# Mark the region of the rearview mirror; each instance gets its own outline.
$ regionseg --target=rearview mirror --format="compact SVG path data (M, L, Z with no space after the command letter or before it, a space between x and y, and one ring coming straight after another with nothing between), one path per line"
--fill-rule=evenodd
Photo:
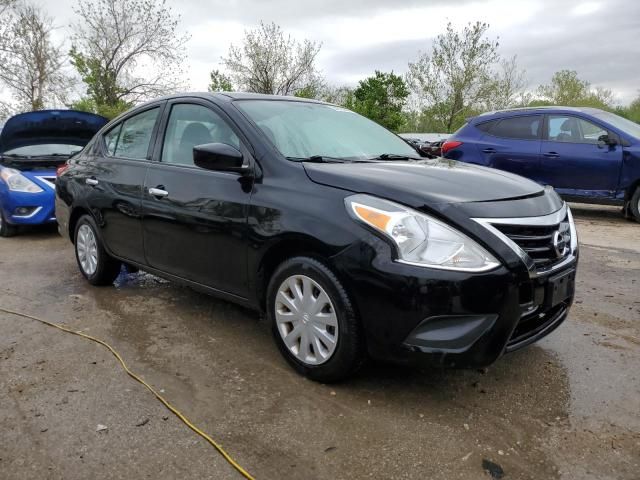
M194 164L199 167L207 170L243 173L249 168L244 165L244 159L242 154L236 147L221 143L212 143L208 144L198 145L193 148L193 154Z

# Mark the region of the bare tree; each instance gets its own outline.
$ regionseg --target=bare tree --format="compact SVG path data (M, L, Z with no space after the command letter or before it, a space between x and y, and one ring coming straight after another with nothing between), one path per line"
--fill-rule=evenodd
M414 93L420 107L428 110L430 115L443 131L450 132L462 122L471 109L486 102L492 95L494 84L493 67L499 59L497 41L487 39L485 35L489 27L486 23L476 22L465 27L462 32L456 32L450 22L447 26L446 32L436 37L430 54L423 53L415 63L409 63L408 83Z
M3 54L6 52L5 47L6 40L8 35L7 31L12 19L10 7L15 3L15 0L0 0L0 62L3 61ZM11 115L11 109L8 103L0 100L0 122Z
M65 103L66 94L70 86L70 78L64 73L65 57L61 47L52 43L51 34L54 29L53 20L39 8L28 4L18 4L14 9L14 15L6 30L0 57L0 82L11 91L20 109L38 110L50 105Z
M486 99L485 106L485 110L495 110L504 109L517 106L521 106L527 96L525 92L526 83L524 70L520 69L517 63L517 56L514 55L512 58L500 60L498 70L495 75L492 94Z
M315 67L315 59L322 45L306 39L301 43L284 34L281 28L274 23L266 24L261 22L258 28L246 31L242 46L231 45L227 57L222 58L222 62L230 73L232 82L241 89L251 92L282 95L292 95L301 90L310 90L321 83L321 78Z
M12 7L16 4L16 0L0 0L0 51L4 51L5 46L8 44L8 30L12 22L14 16L13 15Z
M72 63L76 68L87 87L88 98L82 102L93 104L96 110L106 109L110 111L126 108L136 102L174 91L182 86L181 79L182 74L181 67L184 56L184 47L190 36L178 32L179 18L166 4L166 0L80 0L74 10L80 20L73 25L73 47L71 51Z

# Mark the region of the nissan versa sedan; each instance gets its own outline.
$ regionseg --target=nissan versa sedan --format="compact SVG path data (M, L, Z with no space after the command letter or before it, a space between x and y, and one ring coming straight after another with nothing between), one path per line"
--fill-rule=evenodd
M54 208L56 168L63 164L70 156L80 151L107 121L104 117L88 113L69 110L45 110L18 114L9 119L0 133L0 236L5 237L15 235L21 225L36 225L55 222Z
M519 349L547 335L566 319L573 297L579 245L570 209L553 190L513 174L449 160L421 158L404 140L371 121L341 107L305 99L238 93L199 94L165 97L133 109L106 125L58 176L56 208L60 232L72 240L80 272L93 285L111 285L124 263L265 312L280 351L296 370L319 382L337 381L352 374L369 357L404 363L423 362L445 366L465 367L486 366L505 353Z

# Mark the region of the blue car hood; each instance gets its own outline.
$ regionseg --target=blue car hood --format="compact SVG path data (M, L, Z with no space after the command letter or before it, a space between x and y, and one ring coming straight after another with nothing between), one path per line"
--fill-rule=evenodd
M12 117L6 122L0 133L0 154L9 150L26 146L42 144L63 144L85 146L97 131L109 121L105 117L89 113L71 110L44 110L19 114Z

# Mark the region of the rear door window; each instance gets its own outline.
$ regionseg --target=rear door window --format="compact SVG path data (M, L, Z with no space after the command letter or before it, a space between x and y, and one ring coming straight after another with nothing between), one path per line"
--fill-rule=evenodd
M114 156L142 160L147 159L151 138L160 108L156 107L133 116L124 121L122 124L116 146Z
M498 121L500 122L491 129L491 135L504 138L527 140L536 140L540 138L542 119L542 115L528 115L526 116L521 116L508 118Z

